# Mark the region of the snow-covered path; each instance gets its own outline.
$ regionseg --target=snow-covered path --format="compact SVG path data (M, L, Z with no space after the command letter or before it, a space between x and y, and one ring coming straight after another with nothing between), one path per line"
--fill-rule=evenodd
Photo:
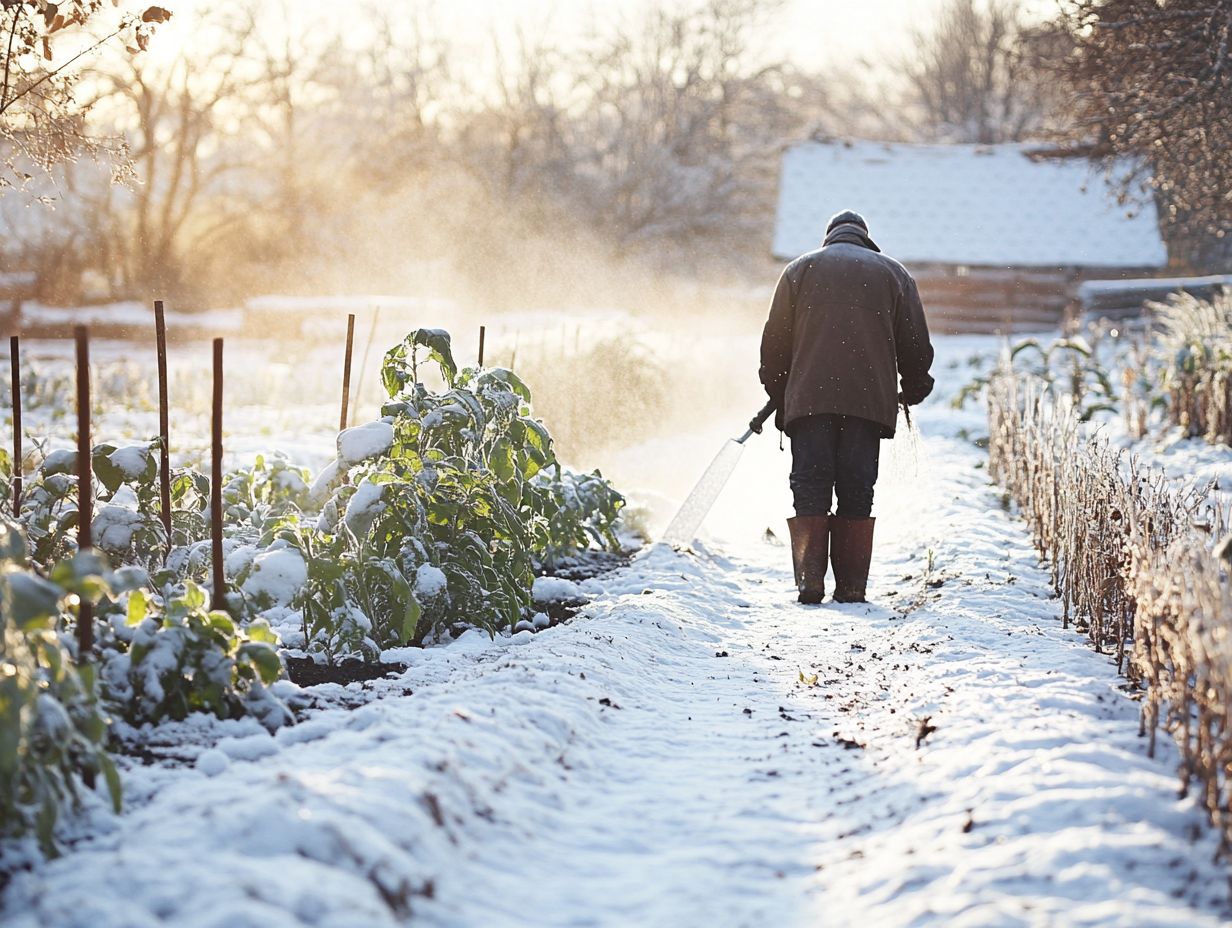
M331 709L273 738L238 724L220 749L233 760L212 778L194 769L138 768L128 773L130 810L117 819L95 812L96 837L62 859L17 877L4 898L4 922L22 926L183 926L580 925L643 926L864 925L1218 925L1226 916L1226 869L1212 860L1216 843L1193 802L1176 800L1175 753L1165 738L1158 759L1145 758L1134 704L1119 691L1114 667L1060 625L1022 526L1003 512L976 465L982 454L926 417L922 462L894 461L881 487L871 605L803 607L793 603L787 551L749 529L784 508L770 441L753 449L715 521L728 532L695 555L654 548L627 570L589 583L593 605L569 625L492 642L479 635L418 654L406 677L380 685L384 697L353 711ZM925 717L936 729L917 743Z

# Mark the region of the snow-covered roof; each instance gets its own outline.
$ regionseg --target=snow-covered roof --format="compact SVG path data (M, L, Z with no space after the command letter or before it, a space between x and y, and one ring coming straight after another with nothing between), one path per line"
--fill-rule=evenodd
M1159 291L1174 292L1187 292L1195 290L1208 290L1216 288L1232 288L1232 275L1215 275L1196 277L1152 278L1113 280L1084 280L1079 286L1077 292L1079 299L1086 299L1111 294L1126 294L1140 292L1150 295Z
M1032 158L1030 145L926 145L810 141L790 146L783 157L773 253L784 261L818 247L829 216L847 207L864 214L872 236L886 253L905 262L1027 267L1160 267L1168 259L1153 202L1129 207L1118 205L1100 168L1082 158Z

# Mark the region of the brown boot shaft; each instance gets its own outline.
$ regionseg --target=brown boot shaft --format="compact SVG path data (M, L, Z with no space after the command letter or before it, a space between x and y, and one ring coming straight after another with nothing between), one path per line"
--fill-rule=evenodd
M830 552L835 574L835 593L834 598L836 602L865 602L868 573L870 569L875 518L856 519L834 516L830 518Z
M816 516L800 516L788 520L796 584L800 603L821 603L825 593L825 578L829 561L830 515Z

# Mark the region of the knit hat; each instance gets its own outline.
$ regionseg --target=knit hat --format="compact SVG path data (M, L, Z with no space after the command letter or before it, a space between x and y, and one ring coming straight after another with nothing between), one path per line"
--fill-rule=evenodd
M839 225L846 224L854 224L860 226L867 234L868 228L866 221L859 213L849 209L845 209L837 213L830 219L826 229L827 234Z

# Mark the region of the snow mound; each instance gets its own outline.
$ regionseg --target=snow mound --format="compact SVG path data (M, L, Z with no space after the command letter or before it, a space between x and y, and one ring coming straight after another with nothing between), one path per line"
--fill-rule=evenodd
M431 564L423 564L418 568L415 579L414 592L421 601L435 599L445 593L448 587L447 577L441 569Z
M143 476L149 463L149 449L144 446L125 446L117 449L108 456L110 463L116 467L127 481L136 480Z
M353 465L387 452L393 444L393 427L391 423L378 420L340 432L337 440L338 454L340 460L347 465Z
M584 598L578 585L574 582L563 578L553 577L539 577L534 580L532 588L532 595L535 603L544 603L579 600Z
M385 485L374 483L366 477L359 485L348 503L344 519L349 529L358 537L364 536L374 521L386 508L386 504L381 501Z
M211 748L202 752L198 757L196 763L196 768L207 776L215 777L226 771L231 763L228 756L222 751L215 748Z
M275 605L288 606L307 581L307 566L299 549L289 547L265 551L253 558L252 571L241 587L245 594L260 599L264 599Z

